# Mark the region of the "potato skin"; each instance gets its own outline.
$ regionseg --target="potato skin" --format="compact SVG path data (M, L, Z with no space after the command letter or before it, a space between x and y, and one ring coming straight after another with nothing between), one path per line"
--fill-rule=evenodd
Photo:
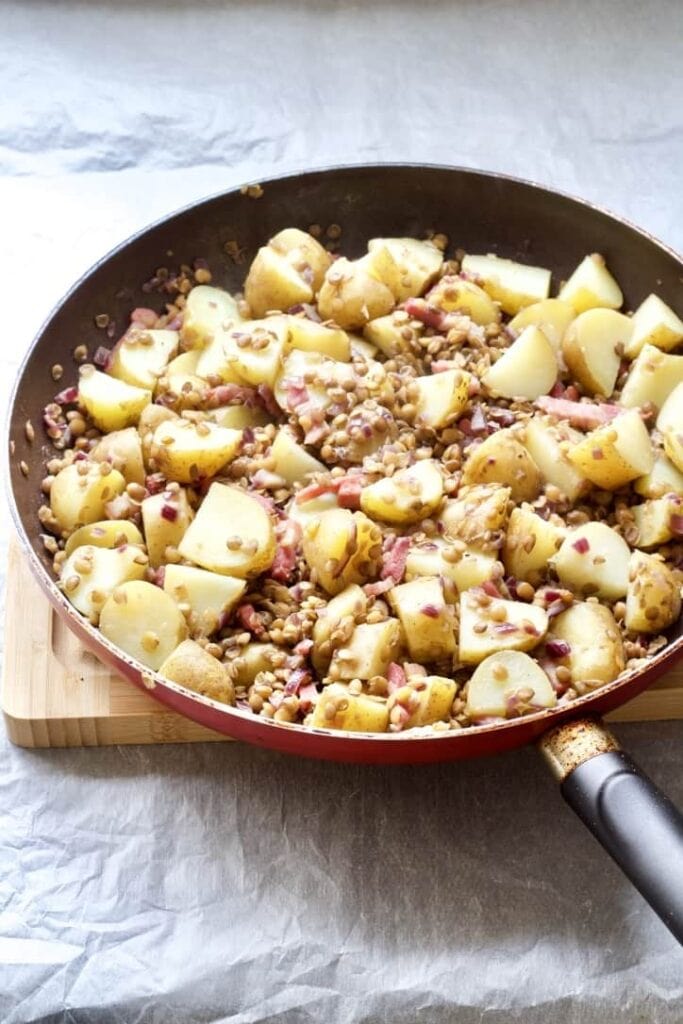
M347 509L330 509L311 519L305 526L303 532L303 554L311 570L316 573L321 586L331 595L338 594L351 584L363 584L376 575L382 557L381 530L362 512L352 512Z
M234 705L235 701L234 685L223 664L207 652L194 640L188 639L180 643L159 668L159 674L170 680L198 693L223 703Z
M497 430L469 454L464 466L462 482L464 486L479 484L498 483L510 488L511 499L516 502L533 501L540 493L542 481L538 468L526 449L514 435L511 430Z
M341 257L327 271L324 282L318 294L318 306L320 314L324 320L331 320L343 329L350 330L362 328L370 321L390 313L395 304L394 296L388 287L371 275L366 266L360 261L353 262Z
M678 619L681 611L681 582L660 556L634 551L629 564L629 586L627 594L625 623L627 628L635 632L650 633L658 633L665 629Z
M558 639L566 641L571 649L569 655L557 663L567 666L572 674L572 683L588 682L602 684L612 682L625 668L625 656L623 642L616 622L610 609L594 601L576 603L552 620L549 639Z

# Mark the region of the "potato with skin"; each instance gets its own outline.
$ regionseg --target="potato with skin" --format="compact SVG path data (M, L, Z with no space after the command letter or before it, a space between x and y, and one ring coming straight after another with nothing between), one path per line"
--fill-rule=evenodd
M237 368L238 351L233 334L234 329L238 332L242 321L237 325L227 320L228 325L227 329L219 327L213 337L201 351L195 367L196 375L203 380L207 380L217 377L224 383L230 383L243 384L244 382Z
M631 319L611 309L589 309L576 317L566 331L562 344L562 355L573 378L591 394L609 398L613 393L623 353L631 335L632 325Z
M405 569L405 580L409 581L425 576L440 577L453 583L458 593L475 587L492 578L497 561L494 555L473 549L461 551L445 541L439 540L413 546L408 553ZM450 594L445 593L446 600L451 603L455 600Z
M140 388L153 390L158 379L177 350L179 342L178 331L130 328L114 348L107 372L114 377Z
M562 584L574 592L587 595L592 594L609 601L615 601L625 596L628 585L628 565L631 551L623 538L605 523L593 521L576 528L569 533L553 560L553 565Z
M286 256L267 245L259 249L250 267L244 286L244 293L253 317L261 318L271 311L285 312L295 305L312 302L314 294L311 275L309 280L293 266Z
M107 462L124 476L127 483L137 483L144 486L146 476L140 434L133 426L120 431L115 431L102 437L90 452L88 457L94 462Z
M160 675L167 679L195 692L224 704L234 705L235 701L234 685L224 664L209 654L195 640L187 639L179 644L158 669Z
M347 333L339 328L330 327L301 316L289 316L285 318L288 332L287 347L310 352L317 352L343 362L348 362L351 357L351 342Z
M443 498L443 476L435 460L422 460L405 469L400 470L391 477L386 477L364 488L361 494L361 508L370 517L389 523L401 525L419 522L436 511Z
M461 273L473 276L476 282L481 285L491 298L500 303L504 312L515 315L523 308L548 297L551 278L550 270L520 263L492 255L468 255L463 258L461 265Z
M77 547L86 545L104 548L117 548L123 545L137 545L143 548L144 542L143 537L136 525L128 520L101 520L81 527L71 534L65 544L65 551L68 557Z
M396 660L402 648L403 638L400 623L392 617L378 623L365 623L356 626L348 643L334 652L330 669L330 678L347 681L355 679L367 680L378 675L385 676L391 663Z
M218 426L231 429L242 430L247 428L262 427L271 423L272 419L264 409L242 405L226 405L210 411L208 415Z
M322 675L327 669L334 649L341 646L349 640L358 618L364 616L367 609L367 596L359 585L351 584L330 600L326 606L319 611L313 630L314 647L311 653L311 660L316 671Z
M274 396L281 409L288 413L295 412L298 407L305 404L307 408L326 409L334 402L329 392L332 388L354 380L354 370L348 363L343 363L317 353L295 349L285 355L274 385Z
M672 493L656 499L651 499L631 509L637 532L637 547L648 549L670 542L681 530L672 530L672 519L678 523L683 523L683 498Z
M202 353L201 349L193 349L184 352L174 358L165 369L161 377L157 380L155 388L155 397L171 394L176 397L175 407L196 405L196 398L191 402L191 396L196 395L203 396L207 389L207 382L197 374L197 369Z
M459 313L470 318L475 323L482 326L500 322L501 317L500 308L483 289L473 282L465 278L454 275L446 275L439 280L426 297L429 304L449 313Z
M229 333L225 341L226 350L231 347L235 354L233 368L244 382L255 387L264 384L272 388L279 373L289 334L286 317L273 316L263 320L255 320L244 322L235 330Z
M511 494L511 488L492 484L473 486L463 486L458 493L458 497L447 501L439 518L446 538L463 541L475 548L487 552L492 545L495 550L500 540L492 540L504 530L508 519Z
M332 321L343 329L352 330L361 328L370 321L388 314L393 308L395 304L394 296L390 289L373 275L365 259L351 261L342 257L335 261L326 273L325 280L318 294L318 309L323 319Z
M106 433L122 429L137 424L144 409L152 400L152 390L136 387L96 370L93 366L87 364L80 367L80 375L78 389L78 401L97 428Z
M569 647L569 654L557 662L570 670L572 683L606 684L614 680L624 670L626 661L623 643L618 626L610 609L594 601L576 603L552 620L549 639L565 640Z
M197 423L184 419L161 423L153 435L152 450L160 471L169 479L182 483L197 483L200 479L214 476L237 455L242 439L241 431L221 427L209 421Z
M305 524L303 530L303 554L312 572L316 574L319 584L331 595L337 595L352 583L363 584L377 575L382 559L382 531L363 513L338 508L325 511Z
M234 671L234 681L236 685L246 687L252 684L260 672L269 672L284 663L289 651L270 643L252 643L247 644L241 651L239 657L233 665Z
M646 343L662 350L668 351L678 346L683 339L683 320L665 303L656 294L650 294L635 311L632 318L632 334L625 353L627 358L635 358Z
M147 555L136 545L124 545L113 549L91 545L81 545L70 553L61 567L60 585L69 601L93 623L97 624L102 606L118 585L130 580L143 579L148 561Z
M178 413L162 405L152 403L143 410L137 429L141 443L144 463L146 468L150 469L152 458L151 450L153 441L154 432L161 423L179 419Z
M236 300L225 290L207 285L196 285L187 296L183 313L183 321L180 332L184 349L205 349L218 333L238 324L242 319L239 313Z
M295 496L286 507L287 516L298 523L303 529L308 523L317 519L321 513L340 508L336 492L325 492L307 501L299 502Z
M516 578L538 585L547 570L550 559L555 555L563 540L564 530L553 523L538 516L529 505L524 504L513 509L510 516L503 551L503 559L506 572Z
M659 555L649 555L639 551L634 551L629 566L629 583L626 601L625 625L628 630L641 633L660 633L678 619L681 611L681 583Z
M284 256L287 260L311 285L314 291L318 290L322 284L325 273L332 261L331 255L312 235L297 228L287 228L282 230L270 239L268 244L271 249Z
M675 388L683 382L683 356L672 355L663 352L651 345L645 344L633 363L620 395L619 404L626 407L641 407L648 401L660 411Z
M425 577L393 587L388 593L389 600L401 623L410 655L418 663L426 662L431 663L453 655L456 651L455 624L451 607L446 604L442 585L438 578Z
M504 350L500 357L483 376L482 383L489 393L508 398L525 398L531 400L548 393L556 382L558 369L555 351L543 332L537 327L531 325L526 327L508 349Z
M623 295L616 281L607 269L604 257L597 252L584 258L560 290L557 298L568 303L579 313L598 307L620 309L623 303Z
M313 456L299 443L290 427L286 426L280 428L274 440L268 456L275 461L272 472L281 477L289 485L299 482L304 482L311 474L316 473L326 472L326 467Z
M438 274L443 262L443 253L431 242L408 238L377 238L369 240L368 249L367 264L373 274L389 288L397 302L402 302L409 298L421 295Z
M538 663L525 653L510 650L496 652L481 662L468 682L466 711L473 720L490 717L511 717L522 709L530 711L554 707L558 701L549 679Z
M365 325L363 333L365 339L376 346L387 358L393 358L397 353L410 351L410 342L421 337L424 332L424 325L416 321L407 321L405 312L400 309L392 313L375 318Z
M202 635L210 635L219 627L223 618L231 613L246 590L246 581L191 566L176 564L167 564L165 569L163 588L180 606L189 606L189 619L193 632Z
M490 600L487 594L488 604L480 603L481 592L471 590L460 595L460 621L458 647L458 658L464 664L478 664L492 654L506 650L528 651L538 646L544 638L548 628L548 616L544 609L536 605L506 600Z
M452 680L441 676L431 675L427 676L413 677L406 686L400 688L389 697L388 704L390 719L393 708L397 706L408 712L408 717L404 719L401 725L402 729L428 725L441 721L449 720L457 688L456 683Z
M142 580L137 580L124 583L115 589L102 608L99 627L105 638L135 659L153 670L158 670L172 652L187 637L187 625L175 602L161 588Z
M141 504L142 521L150 564L154 569L167 563L166 551L168 547L177 548L192 520L193 512L184 489L173 492L165 491L145 498Z
M584 436L566 423L554 424L542 417L535 416L524 424L523 443L539 470L544 481L557 487L569 501L576 501L590 488L590 484L583 473L567 459L567 451L571 445L577 445Z
M462 370L455 369L415 378L412 383L417 390L417 396L414 401L416 409L415 420L416 425L438 429L457 419L465 409L469 399L470 375Z
M570 460L582 474L599 487L606 490L616 490L633 480L650 472L654 464L654 453L649 433L637 409L633 409L619 415L604 426L593 431L567 453Z
M325 688L317 702L308 724L315 728L322 728L369 733L386 732L389 725L389 714L386 699L362 694L354 695L341 684L333 683Z
M105 504L122 493L127 485L123 474L112 468L105 475L100 470L100 465L75 462L59 471L52 484L50 491L50 507L62 533L70 533L77 528L106 518ZM88 470L84 473L80 472L82 464Z
M468 453L463 469L462 484L466 486L497 483L510 488L511 497L514 502L531 501L538 497L541 489L542 481L539 470L531 456L512 429L500 429L493 433L475 448Z
M179 544L180 556L208 570L243 579L260 574L270 569L276 550L275 533L271 518L261 504L241 488L214 482Z
M663 453L659 452L655 456L655 460L651 470L634 481L633 487L635 492L647 498L660 498L669 493L673 493L683 496L683 475Z
M521 310L508 324L508 329L518 335L529 326L534 326L540 329L552 346L557 357L561 354L562 341L569 326L576 316L576 312L571 305L558 299L544 299Z

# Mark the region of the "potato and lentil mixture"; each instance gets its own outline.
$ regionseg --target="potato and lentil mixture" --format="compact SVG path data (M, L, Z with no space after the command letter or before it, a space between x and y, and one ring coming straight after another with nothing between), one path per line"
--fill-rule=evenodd
M553 708L616 679L666 644L665 630L679 617L683 550L683 356L670 353L683 342L683 322L658 296L650 295L632 315L622 313L623 295L601 256L588 255L551 299L551 271L488 255L447 254L448 239L376 238L355 261L340 255L340 227L282 230L256 253L240 296L217 287L204 261L172 271L161 267L146 287L164 309L138 308L114 348L99 347L91 363L82 343L74 352L81 376L45 409L45 426L55 449L42 485L48 501L38 513L60 586L69 600L103 635L149 670L209 697L280 722L371 732L454 730ZM115 338L105 313L95 323Z

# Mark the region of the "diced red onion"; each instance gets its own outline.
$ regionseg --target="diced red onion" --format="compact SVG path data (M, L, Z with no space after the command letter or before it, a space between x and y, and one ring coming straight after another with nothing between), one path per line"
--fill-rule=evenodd
M578 553L583 554L589 551L590 547L590 544L587 538L581 537L572 543L572 546Z
M69 386L61 391L54 397L53 401L59 405L72 404L76 402L78 398L78 388L75 386Z
M108 367L112 356L112 351L105 346L99 346L96 351L93 358L93 363L105 371Z
M571 647L567 641L559 639L553 639L546 642L546 651L552 658L562 658L568 656L571 652Z
M491 580L487 580L481 583L481 589L489 596L495 598L500 598L501 594L496 584Z
M435 619L439 619L439 609L433 604L426 604L421 607L420 611L422 615Z
M178 506L172 504L164 503L161 508L161 514L162 518L170 522L176 522L178 515Z

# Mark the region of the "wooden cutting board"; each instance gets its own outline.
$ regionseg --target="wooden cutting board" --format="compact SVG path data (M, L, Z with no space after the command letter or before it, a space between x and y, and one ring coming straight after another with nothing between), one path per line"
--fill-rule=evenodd
M209 741L225 741L230 739L172 712L126 680L114 674L83 647L51 607L30 572L16 541L10 545L7 574L5 649L1 701L7 732L13 743L26 747L64 747ZM609 718L616 721L629 721L683 718L683 663Z

